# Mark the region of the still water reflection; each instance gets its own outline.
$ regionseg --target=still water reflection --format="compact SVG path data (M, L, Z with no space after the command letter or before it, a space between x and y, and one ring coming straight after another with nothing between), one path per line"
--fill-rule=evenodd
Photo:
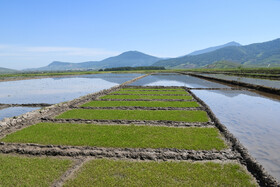
M0 112L0 120L5 119L3 118L8 118L21 115L28 112L35 110L40 109L39 107L8 107L10 108L1 109Z
M249 151L251 155L257 159L273 176L280 180L280 114L280 101L275 99L264 97L256 93L247 91L211 90L193 90L193 92L207 104L223 124L228 128L230 132L234 134Z
M233 76L221 74L202 74L200 75L211 77L222 79L228 80L232 80L236 81L243 82L251 84L259 85L269 87L276 88L280 89L280 81L276 80L261 79L253 78L241 77L237 76Z
M26 80L4 82L0 82L0 103L11 104L38 103L48 103L52 104L67 101L87 94L92 93L115 86L137 77L143 74L94 74L92 75L85 75L65 77L55 78L34 79Z
M163 74L154 74L143 78L138 80L131 84L129 85L140 86L184 86L192 88L229 88L229 86L213 82L186 75L171 73L169 74L165 73Z

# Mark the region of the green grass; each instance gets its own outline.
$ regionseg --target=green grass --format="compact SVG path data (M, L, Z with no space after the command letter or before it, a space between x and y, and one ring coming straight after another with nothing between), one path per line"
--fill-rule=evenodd
M71 160L61 159L47 158L25 157L14 156L8 155L4 155L0 154L0 186L41 186L49 186L57 179L71 166L72 162Z
M155 95L107 95L99 98L102 99L150 99L148 100L157 99L175 99L179 100L177 99L191 100L192 98L192 96L186 95L188 96L183 95L181 96L177 96L161 95L156 96L158 95L153 96Z
M119 160L98 159L89 161L77 172L75 177L67 181L64 186L74 186L78 187L83 186L198 186L196 187L205 186L258 186L252 182L253 180L240 165L231 163L225 164L214 163L210 162L202 163L178 162L138 162Z
M142 87L138 87L132 88L134 87L127 87L129 88L124 88L120 90L130 90L139 91L143 90L154 91L160 91L164 90L171 91L184 91L184 89L182 88L150 88Z
M218 130L215 128L179 128L165 127L125 125L105 125L83 124L67 124L61 123L57 124L53 123L39 123L6 136L6 137L0 141L9 142L34 143L49 145L47 144L60 145L85 146L132 148L173 148L193 150L210 150L214 149L219 150L226 148L226 145L220 137Z
M194 111L172 110L106 110L78 109L74 109L72 110L66 111L66 112L56 117L58 119L92 119L115 120L117 119L122 120L162 120L173 121L194 122L206 122L208 121L208 117L206 112L204 111Z
M176 94L189 95L189 93L185 91L178 91L180 90L176 91L175 90L167 91L145 91L137 90L133 91L129 90L122 90L114 92L111 94Z
M128 106L147 107L188 107L199 107L199 105L197 102L193 101L187 101L183 102L179 101L91 101L81 106L84 107L115 107Z

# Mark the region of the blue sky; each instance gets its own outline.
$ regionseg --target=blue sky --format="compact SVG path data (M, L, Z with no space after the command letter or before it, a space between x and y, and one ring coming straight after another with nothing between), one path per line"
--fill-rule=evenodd
M19 69L44 66L56 60L60 61L77 62L99 60L131 50L137 50L152 55L162 57L174 57L184 55L196 50L235 41L244 45L252 43L262 42L280 38L280 0L151 0L25 0L0 0L0 67Z

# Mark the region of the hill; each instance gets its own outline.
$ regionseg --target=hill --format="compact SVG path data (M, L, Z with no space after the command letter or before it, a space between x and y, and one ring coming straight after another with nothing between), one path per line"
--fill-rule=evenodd
M5 68L0 67L0 74L14 73L16 73L20 71L16 70Z
M216 62L221 61L227 61L246 66L251 67L275 67L280 66L280 39L276 39L268 42L252 44L244 46L230 46L226 47L207 53L196 55L189 55L181 57L164 60L159 61L153 64L153 66L162 66L170 68L196 68L203 67Z
M158 61L162 59L152 56L136 51L129 51L121 54L117 56L107 58L103 60L99 61L92 61L77 63L63 62L55 61L50 64L47 66L39 68L28 69L25 71L61 71L74 70L95 69L93 70L108 68L121 67L130 66L128 67L145 66L149 66Z
M204 49L195 51L187 55L197 55L210 52L226 47L231 46L240 46L242 45L236 42L233 41L222 45L211 47Z

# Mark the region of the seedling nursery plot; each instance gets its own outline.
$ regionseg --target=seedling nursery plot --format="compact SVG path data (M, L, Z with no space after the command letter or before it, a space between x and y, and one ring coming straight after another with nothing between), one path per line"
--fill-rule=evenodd
M67 169L72 165L72 161L69 159L45 158L35 157L31 157L8 155L0 154L0 186L35 186L33 187L40 186L50 186L55 180L59 179L62 174L66 172Z
M252 179L240 165L231 163L223 164L213 163L209 162L203 163L177 162L136 162L120 160L119 161L106 159L96 159L88 162L83 165L82 169L77 172L75 177L67 181L66 182L65 186L87 186L91 185L98 186L257 186Z
M51 144L54 145L63 145L86 146L109 147L132 148L172 148L194 150L213 150L211 149L221 150L227 147L222 140L218 131L216 128L200 128L196 127L192 128L182 128L160 127L153 126L115 125L74 124L44 123L39 123L41 124L34 125L9 135L0 141L6 142L23 143L37 143L47 145Z
M85 107L134 107L175 107L180 108L195 107L199 107L200 105L195 101L153 101L91 101L83 105L80 106Z
M172 110L115 110L101 109L103 110L97 109L72 109L56 117L58 119L90 119L95 120L93 119L100 120L147 120L158 121L162 120L167 121L172 121L193 122L208 122L209 120L206 111L194 111Z
M16 186L20 185L35 186L57 186L56 181L62 181L61 184L67 186L193 186L257 186L255 180L238 161L238 154L231 150L231 144L224 141L224 137L215 126L211 125L207 112L200 108L194 110L188 108L203 106L182 88L152 88L128 87L101 97L107 99L123 99L123 101L100 100L100 98L86 102L78 107L72 108L61 114L57 115L48 121L34 124L8 133L0 139L0 146L22 146L18 152L22 154L31 154L29 150L24 151L26 146L32 146L31 150L35 149L35 155L41 154L64 155L75 158L71 159L53 158L34 156L27 158L23 156L0 155L0 186ZM136 108L122 109L80 108L84 107L124 107L122 106L137 107L154 107L150 109ZM168 126L174 122L198 125L194 127L188 126ZM90 154L86 156L77 150L98 152L98 154ZM111 120L127 120L127 124L118 123L110 124ZM193 100L191 101L158 101L158 99L166 99ZM82 160L79 165L72 167L77 156ZM103 122L94 124L90 122L85 123L85 120L103 120ZM125 99L150 99L150 101L125 101ZM140 95L109 95L113 93L124 94L136 93ZM182 95L159 95L164 92L169 94L179 93ZM150 93L161 93L157 95L145 95L141 92ZM16 175L18 180L7 177ZM133 121L145 122L134 125ZM214 163L213 159L222 159ZM160 121L163 125L157 126ZM167 111L164 107L170 107ZM186 108L181 110L175 108ZM74 150L78 152L71 154Z
M156 94L157 95L189 95L188 92L184 91L159 91L161 90L155 91L138 91L134 90L136 91L126 90L122 90L114 92L111 94L137 94L142 95L140 94L146 95L150 95L148 94L152 95Z
M99 98L102 99L119 99L123 100L127 99L138 100L156 100L189 100L193 99L192 96L188 95L178 95L180 96L174 95L107 95Z

